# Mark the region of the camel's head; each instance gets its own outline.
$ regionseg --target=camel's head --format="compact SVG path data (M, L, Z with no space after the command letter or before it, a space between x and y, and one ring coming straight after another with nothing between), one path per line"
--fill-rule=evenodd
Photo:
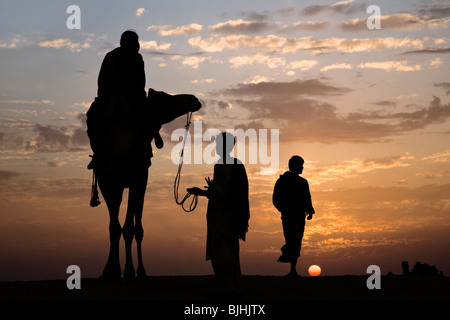
M200 102L196 96L192 95L186 95L186 104L191 112L194 112L199 110L202 106L201 102Z

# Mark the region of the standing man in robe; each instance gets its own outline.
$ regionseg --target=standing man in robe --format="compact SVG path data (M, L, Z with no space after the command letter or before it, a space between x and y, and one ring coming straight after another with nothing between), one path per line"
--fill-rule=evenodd
M196 187L188 189L189 193L208 197L207 220L207 234L206 259L211 261L218 289L219 296L231 297L240 294L240 281L241 273L239 255L239 240L245 241L250 214L249 205L249 191L247 175L244 165L237 159L230 156L235 143L234 135L227 133L221 133L216 138L216 151L220 158L214 166L213 180L205 179L208 185L207 190L202 190Z

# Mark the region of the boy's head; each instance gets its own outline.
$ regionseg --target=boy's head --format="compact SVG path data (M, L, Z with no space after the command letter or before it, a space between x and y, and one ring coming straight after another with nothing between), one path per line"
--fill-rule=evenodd
M293 173L297 174L301 174L303 170L303 166L304 162L303 158L297 155L295 155L291 157L288 164L289 168L289 170Z

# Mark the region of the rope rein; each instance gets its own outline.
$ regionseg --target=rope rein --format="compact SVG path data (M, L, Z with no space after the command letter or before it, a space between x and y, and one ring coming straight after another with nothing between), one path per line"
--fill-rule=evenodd
M181 173L183 164L185 147L190 125L191 124L192 112L187 113L187 119L186 121L184 137L182 150L180 152L180 160L177 172L174 183L174 197L177 204L180 205L185 212L190 212L194 211L197 205L198 201L198 196L189 192L187 192L183 199L179 202L179 186L181 178ZM187 199L191 197L192 195L193 197L190 204L188 208L185 208L185 203Z

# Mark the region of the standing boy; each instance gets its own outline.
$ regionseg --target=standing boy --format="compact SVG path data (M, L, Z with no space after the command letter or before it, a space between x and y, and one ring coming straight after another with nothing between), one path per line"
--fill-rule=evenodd
M285 276L290 277L298 277L296 270L296 266L300 253L305 224L305 217L310 221L315 212L312 204L308 181L299 176L303 171L304 160L300 156L294 155L289 161L289 170L279 177L275 185L273 195L273 204L281 214L282 226L285 239L285 245L281 248L282 254L277 261L291 264L291 271Z

